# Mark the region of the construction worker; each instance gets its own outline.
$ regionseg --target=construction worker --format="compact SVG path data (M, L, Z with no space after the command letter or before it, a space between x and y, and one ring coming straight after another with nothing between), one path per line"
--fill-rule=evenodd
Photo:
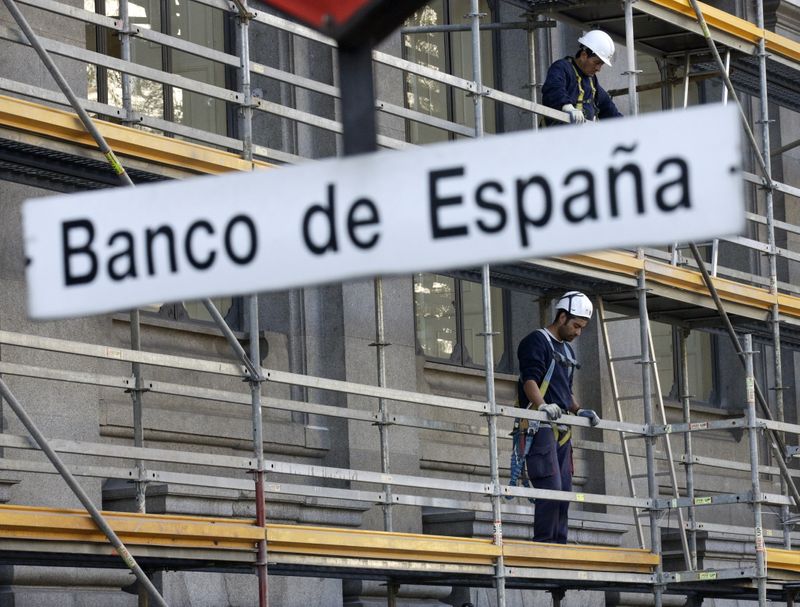
M592 317L593 305L586 295L575 290L564 294L555 304L555 318L549 326L532 332L519 343L518 352L520 374L518 385L519 404L545 413L550 423L531 421L526 430L526 443L524 458L529 479L536 489L572 491L573 463L570 426L557 424L561 416L573 414L588 418L593 427L601 421L595 411L580 408L572 392L574 371L579 367L570 343L579 336ZM534 541L557 543L567 543L569 502L536 499L534 515Z
M548 70L545 82L542 89L542 103L551 108L561 110L569 114L571 123L580 124L589 121L622 116L609 95L599 84L596 74L606 65L611 66L615 49L614 42L608 34L600 30L591 30L578 39L579 47L574 57L565 57L554 62ZM560 124L548 119L544 122L549 125Z

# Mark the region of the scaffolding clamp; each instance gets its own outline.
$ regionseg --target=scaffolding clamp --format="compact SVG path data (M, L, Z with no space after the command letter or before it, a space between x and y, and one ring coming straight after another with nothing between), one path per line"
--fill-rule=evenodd
M120 21L115 21L115 26L118 28L116 32L117 36L121 36L125 35L130 36L140 36L141 31L139 27L129 27L128 29L124 29Z
M232 0L231 6L232 10L238 11L238 17L241 21L248 22L256 17L258 15L254 12L249 10L245 2L241 0Z
M142 393L149 392L152 387L152 383L147 384L147 387L137 387L136 375L131 375L130 377L125 379L123 384L130 386L123 391L127 394L138 393Z

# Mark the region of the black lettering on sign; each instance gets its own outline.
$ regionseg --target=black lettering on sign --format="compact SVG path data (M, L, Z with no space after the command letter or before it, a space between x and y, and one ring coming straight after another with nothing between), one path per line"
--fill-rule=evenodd
M661 210L669 212L674 210L680 207L691 208L691 203L689 197L689 185L688 166L685 160L677 157L664 159L657 167L656 173L660 175L669 166L673 165L678 167L679 173L676 179L663 183L657 188L656 195L656 201L657 205ZM671 201L667 199L667 193L677 188L677 191L670 197Z
M94 239L95 232L93 224L87 219L62 222L62 255L64 267L64 278L66 286L70 286L89 283L96 277L98 268L97 256L91 247ZM73 256L86 257L89 263L89 270L83 274L73 274L72 261ZM80 235L81 231L84 236L82 244L75 245L71 234L77 231Z
M212 248L209 249L204 260L199 260L195 251L193 238L196 231L202 228L208 235L213 236L215 231L212 225L207 220L199 220L192 223L187 231L184 241L185 254L191 265L195 268L200 270L204 270L208 268L214 263L216 256L216 251Z
M549 221L552 214L552 195L550 186L546 179L540 176L535 176L526 180L516 179L516 201L518 220L518 226L521 245L527 247L529 243L527 228L528 224L535 227L544 227ZM529 213L526 207L526 191L533 186L537 186L540 191L541 211L538 216Z
M162 240L166 239L165 243L166 249L169 259L169 266L171 273L177 273L177 263L173 230L170 226L164 225L154 229L148 228L145 230L146 254L148 273L151 277L156 273L155 260L157 256L155 249L156 238L162 235Z
M487 200L484 195L485 190L493 190L498 194L504 194L504 187L499 182L493 181L488 181L481 184L476 190L475 195L476 203L479 208L491 211L497 214L497 222L493 225L487 224L482 218L477 221L478 226L484 233L495 233L503 230L506 224L507 216L504 206L501 202Z
M564 186L568 186L577 178L583 178L584 188L576 192L569 195L563 202L564 215L567 220L572 223L578 223L588 218L597 219L597 213L594 184L594 177L590 171L586 169L574 170L566 176L564 180ZM583 200L583 204L578 204ZM584 212L579 214L579 210Z
M447 178L464 176L465 170L462 166L454 168L432 171L429 174L429 206L432 235L434 239L458 236L464 236L468 234L468 227L465 225L455 225L447 227L442 227L439 217L439 210L443 207L463 204L463 196L458 196L440 197L437 187L439 180Z
M348 233L353 244L362 249L368 249L373 247L378 241L380 236L380 232L374 231L366 240L362 240L357 233L357 229L378 224L379 220L378 211L373 201L367 198L361 198L353 203L348 214L347 221L347 225Z
M115 281L121 281L128 277L134 278L137 276L135 256L134 237L129 231L119 231L112 234L108 241L108 247L114 246L115 241L123 241L125 246L121 251L115 254L110 257L107 266L107 271L111 279ZM122 268L117 268L120 263L124 264Z
M255 258L257 251L257 235L254 223L250 217L241 214L232 218L229 222L226 228L224 238L225 248L229 258L235 263L239 265L245 265L251 262ZM248 245L243 249L247 252L240 255L234 250L234 230L237 224L243 224L247 231L246 237L249 241ZM238 229L237 232L242 232Z
M303 222L303 236L306 247L313 253L320 256L330 250L334 252L338 252L335 223L335 185L330 183L327 187L327 205L317 204L310 207L304 215ZM313 242L311 235L311 224L316 214L319 217L317 223L323 222L324 227L327 231L327 238L323 238L321 242Z

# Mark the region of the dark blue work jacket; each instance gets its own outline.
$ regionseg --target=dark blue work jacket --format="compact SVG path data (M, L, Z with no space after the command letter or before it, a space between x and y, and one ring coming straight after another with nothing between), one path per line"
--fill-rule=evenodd
M588 121L622 116L609 95L599 84L596 76L588 76L581 71L574 62L573 57L567 57L554 62L549 68L545 82L542 89L542 104L560 111L565 104L572 104L578 109L582 109L585 116ZM554 121L546 120L547 124L561 124Z

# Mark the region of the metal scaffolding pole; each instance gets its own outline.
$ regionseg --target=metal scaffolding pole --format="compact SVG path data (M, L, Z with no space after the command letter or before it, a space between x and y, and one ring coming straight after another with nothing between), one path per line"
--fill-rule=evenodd
M488 421L490 469L492 492L491 496L493 517L493 542L500 550L495 563L495 584L497 607L506 607L506 597L505 565L502 550L503 541L501 503L501 492L498 463L497 418L497 410L494 381L494 361L491 310L490 272L489 265L482 265L482 282L486 387L487 400L489 405ZM471 31L473 77L476 92L473 97L475 121L475 137L482 137L484 133L483 97L481 93L483 89L480 38L480 21L484 14L480 12L479 0L471 0L470 7Z
M497 407L494 380L494 363L493 340L495 333L492 328L490 270L489 265L483 265L482 270L482 281L484 336L484 347L486 382L486 392L489 409L487 416L489 443L490 469L492 492L491 496L493 519L493 543L501 549L497 558L495 575L497 600L498 607L505 607L506 603L505 580L505 565L502 553L503 539L502 522L497 427Z
M131 364L133 380L133 386L130 390L133 408L134 447L144 447L142 395L145 390L142 375L141 364L135 362ZM135 463L138 477L135 483L137 512L146 513L146 491L145 466L142 460L137 459ZM138 309L130 311L130 327L131 349L137 351L141 350L140 313Z
M648 427L652 427L653 419L652 386L651 380L652 374L651 367L653 363L650 355L649 338L649 320L646 297L646 282L644 270L639 273L638 286L640 334L642 358L642 377L644 422ZM648 489L648 496L652 501L659 498L659 489L656 479L655 444L656 438L652 436L646 436L645 443ZM649 516L651 543L651 551L656 554L661 555L661 542L660 529L658 523L658 511L651 508L649 512ZM658 582L653 586L654 601L655 607L662 607L663 586ZM656 570L656 579L661 580L662 566L660 560Z
M90 515L97 526L108 539L126 566L133 572L140 584L144 586L150 596L159 607L168 607L167 603L108 523L58 455L52 448L49 443L4 381L0 378L0 394L8 403L17 417L31 435L39 447L45 454Z
M625 73L628 77L628 95L631 106L631 114L635 116L639 114L639 106L637 90L637 75L639 71L636 68L636 53L634 43L633 4L634 0L625 0L624 4L626 48L628 69Z
M530 98L533 103L538 103L538 77L536 43L536 29L529 29L527 33L529 64L529 81L528 86L530 90ZM538 115L534 113L532 117L534 131L537 131L539 127Z
M203 304L214 322L221 331L246 371L246 378L250 385L251 395L254 455L257 461L254 479L256 498L256 524L265 529L265 504L263 434L261 407L261 385L265 380L261 371L258 320L258 297L253 295L248 298L248 333L250 345L250 355L246 352L216 307L210 299L204 299ZM268 585L266 536L257 545L257 568L259 591L259 607L268 607Z
M240 74L240 82L243 101L241 108L241 115L242 141L243 145L242 156L246 161L253 161L253 139L252 130L253 106L250 65L249 31L250 21L253 15L248 9L247 0L235 0L235 4L239 12L239 44L241 65Z
M767 57L765 36L763 0L758 0L756 4L757 14L757 26L762 33L758 43L759 71L760 119L762 138L762 157L766 179L772 184L772 172L770 151L769 108L767 82ZM774 303L771 309L771 319L774 349L774 387L777 421L784 421L784 406L780 318L778 304ZM766 217L769 249L768 254L770 275L769 280L770 292L776 296L778 292L777 259L778 253L775 228L773 188L765 188ZM781 508L783 527L783 537L784 545L788 550L791 546L788 505ZM786 482L781 477L781 493L786 494Z
M375 335L376 334L375 342L370 345L376 348L377 379L379 388L386 388L386 372L385 349L388 345L385 338L385 326L383 296L383 284L382 279L379 275L374 280ZM389 418L386 399L378 398L380 421L378 425L379 432L381 463L381 471L385 474L390 474L389 429ZM392 486L388 484L383 487L385 495L383 506L384 531L393 531L392 508Z
M120 45L120 58L128 63L131 59L131 44L129 6L128 0L119 0L119 5L120 19L122 23L122 27L119 33ZM131 85L131 79L129 74L121 71L121 81L122 103L124 111L124 122L129 125L133 120Z
M260 354L258 306L258 296L254 294L248 297L248 326L250 353L250 359L259 369L258 375L249 375L249 382L251 394L254 455L256 461L256 466L254 479L255 485L256 525L265 532L266 528L263 434L261 392L261 386L264 381L263 375L260 371ZM264 532L264 537L257 544L257 556L256 567L258 578L258 598L260 607L269 607L268 592L267 551L266 536Z
M758 421L755 406L755 382L753 368L752 336L748 333L744 338L744 348L746 372L746 391L747 421L751 470L751 479L753 500L754 534L756 562L756 579L758 591L758 601L759 607L767 607L767 589L766 550L764 540L760 492L758 441Z
M680 383L680 396L683 412L683 421L687 424L691 424L691 417L689 385L688 358L687 340L689 335L689 330L684 329L680 330L679 345L680 367L679 379ZM684 432L685 459L686 495L692 504L695 496L694 483L693 441L691 432ZM689 526L688 537L690 561L690 569L697 570L697 547L696 510L694 506L688 506L688 518Z

